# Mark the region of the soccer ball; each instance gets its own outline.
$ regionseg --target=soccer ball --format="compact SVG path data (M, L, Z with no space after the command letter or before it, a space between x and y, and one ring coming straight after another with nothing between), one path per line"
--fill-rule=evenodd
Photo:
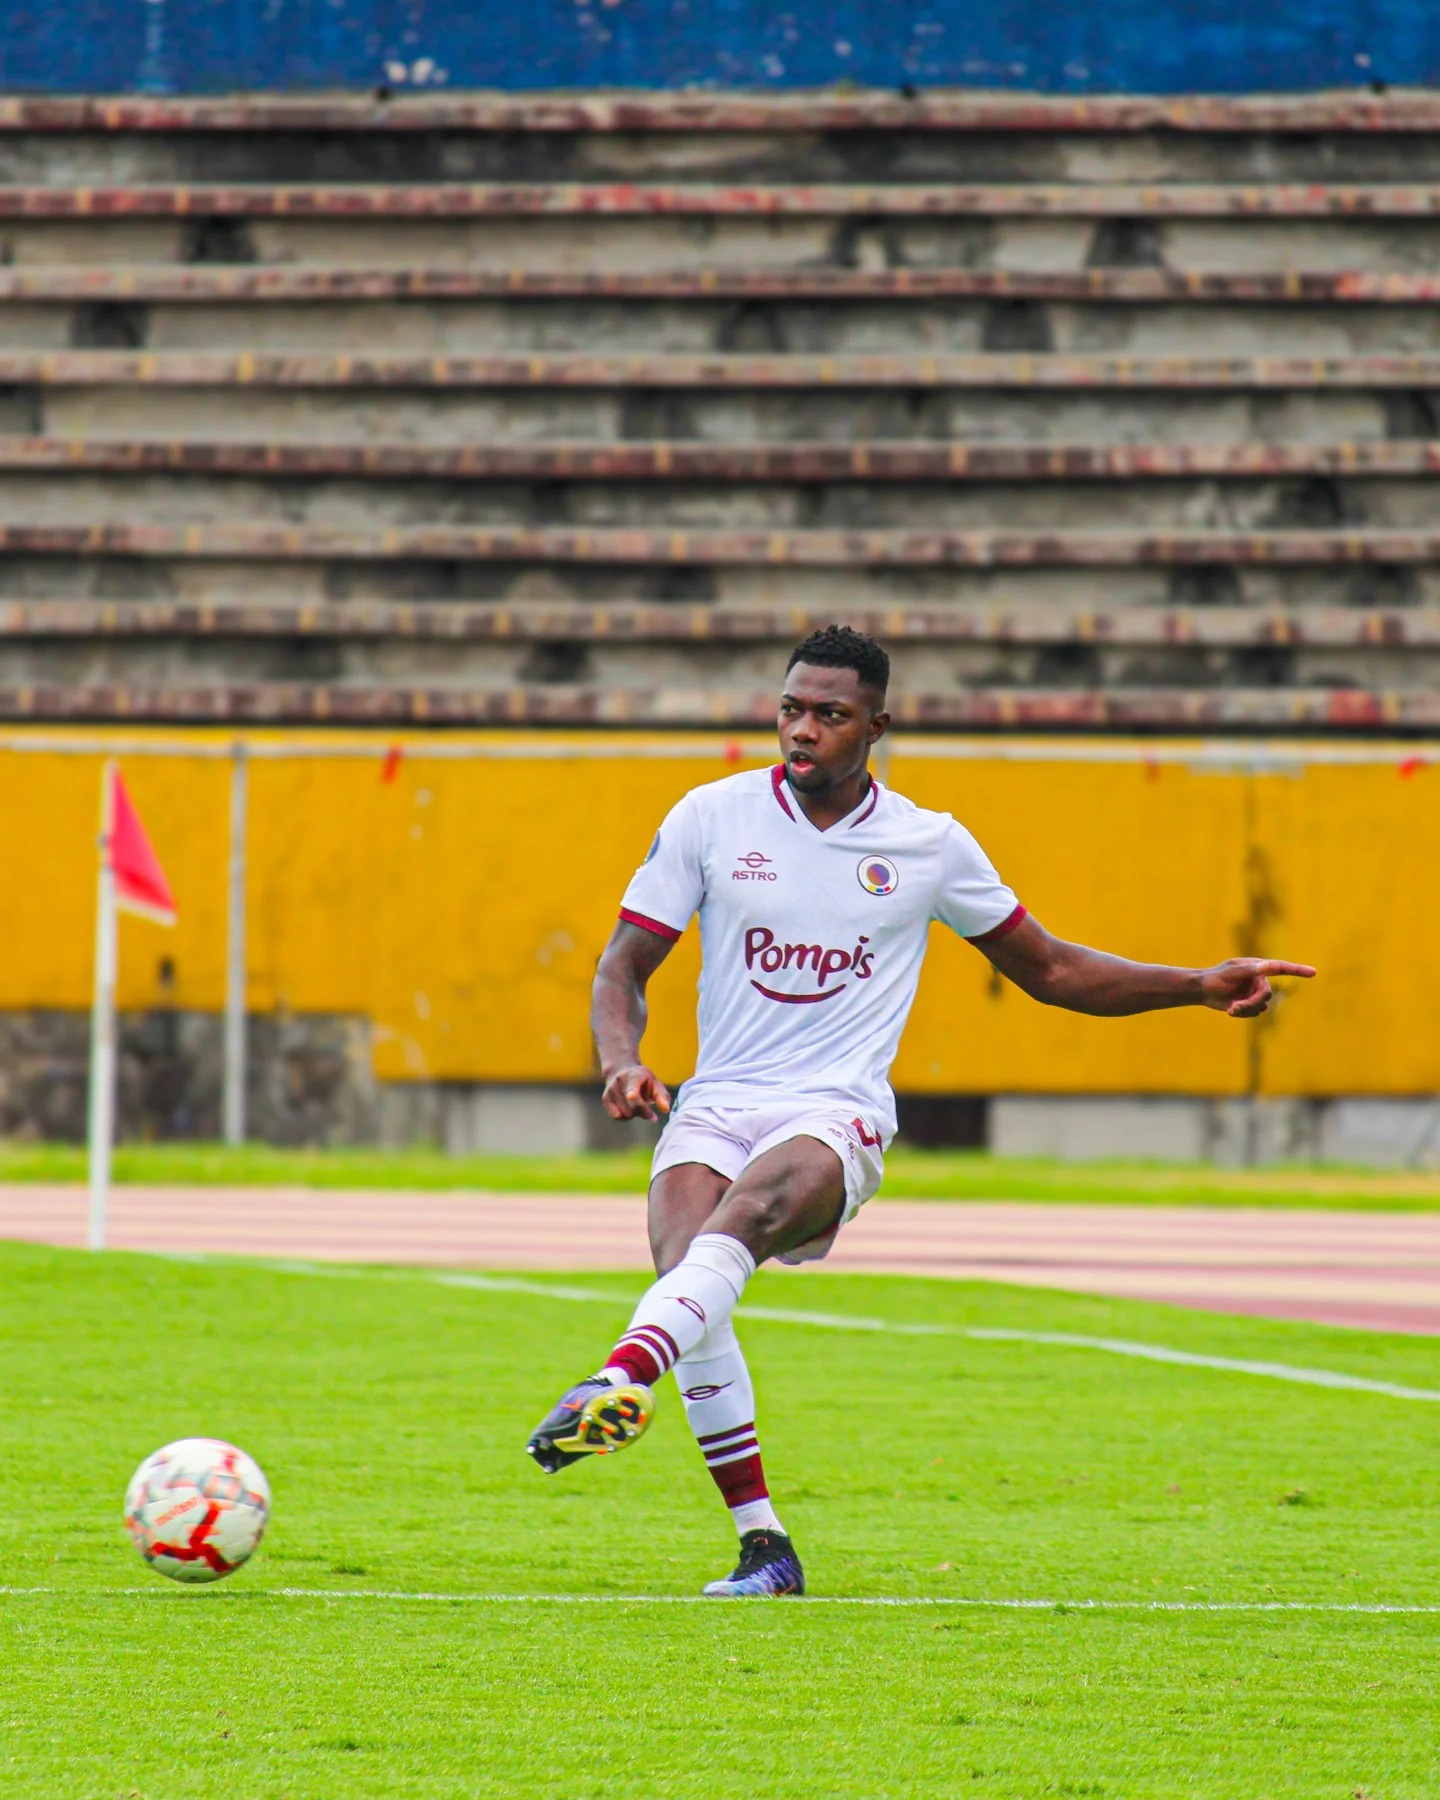
M254 1460L235 1446L214 1438L189 1438L166 1445L145 1459L130 1482L126 1495L125 1524L144 1560L164 1575L185 1583L209 1583L221 1579L245 1563L258 1547L268 1521L270 1496L267 1480Z

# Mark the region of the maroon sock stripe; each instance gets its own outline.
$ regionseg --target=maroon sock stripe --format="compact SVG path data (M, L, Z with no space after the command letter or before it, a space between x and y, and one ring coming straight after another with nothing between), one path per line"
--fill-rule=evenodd
M651 1345L659 1355L665 1358L667 1368L680 1359L680 1351L673 1337L661 1327L648 1324L633 1328L625 1334L624 1340L638 1341Z
M697 1436L696 1440L703 1450L706 1446L718 1444L744 1434L753 1434L755 1430L755 1421L751 1421L719 1432Z
M706 1464L713 1470L720 1468L744 1456L759 1453L760 1449L757 1439L752 1435L722 1450L706 1454Z
M610 1366L624 1367L636 1380L649 1384L659 1379L679 1358L679 1350L673 1338L660 1327L647 1325L634 1328L622 1337L609 1359Z
M622 1342L612 1352L607 1361L607 1367L622 1369L632 1381L647 1385L653 1385L665 1371L666 1366L658 1357L655 1351L644 1345L632 1342Z
M757 1451L739 1460L730 1462L712 1470L712 1476L728 1507L732 1508L769 1497L769 1492L760 1455Z

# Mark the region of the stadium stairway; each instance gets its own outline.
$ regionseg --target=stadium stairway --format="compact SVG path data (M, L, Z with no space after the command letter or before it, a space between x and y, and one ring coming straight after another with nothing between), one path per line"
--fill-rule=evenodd
M772 717L777 648L836 616L877 631L893 647L901 721L945 728L1432 731L1440 716L1440 96L1395 94L1274 100L1076 101L994 96L472 96L0 102L0 714L11 719L745 725Z

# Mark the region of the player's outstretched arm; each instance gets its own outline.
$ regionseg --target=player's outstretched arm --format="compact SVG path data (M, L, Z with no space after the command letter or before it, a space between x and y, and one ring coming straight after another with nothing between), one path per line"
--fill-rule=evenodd
M618 924L601 957L593 984L591 1020L596 1052L604 1083L602 1103L610 1116L618 1120L640 1118L651 1120L670 1111L671 1097L663 1082L640 1059L640 1046L648 1016L646 997L647 981L669 953L674 941L624 921Z
M1272 976L1313 977L1317 971L1309 965L1262 958L1232 958L1205 969L1138 963L1053 937L1030 916L998 940L980 945L995 967L1029 995L1042 1003L1097 1016L1120 1016L1187 1005L1205 1006L1241 1019L1263 1014L1273 999Z

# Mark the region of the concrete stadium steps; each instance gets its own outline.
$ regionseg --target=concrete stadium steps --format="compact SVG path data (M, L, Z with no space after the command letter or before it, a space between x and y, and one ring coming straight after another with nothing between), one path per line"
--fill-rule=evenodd
M313 388L251 386L241 395L216 388L136 385L48 387L21 382L0 388L0 433L92 442L312 445L454 448L577 447L588 456L613 446L673 445L682 464L693 447L713 453L817 446L832 454L868 444L914 444L947 454L952 446L1042 451L1050 445L1088 457L1159 451L1235 452L1259 443L1286 457L1344 458L1346 447L1422 443L1440 411L1440 393L1427 389L1352 391L1134 390L1119 407L1111 397L1078 390L873 389L509 387Z
M1225 445L1242 461L1346 460L1348 444L1361 444L1360 461L1388 442L1431 430L1440 414L1440 357L1134 359L1099 356L516 355L466 356L0 350L0 430L135 441L148 447L159 436L178 442L244 439L483 446L484 455L555 440L624 447L650 435L672 444L682 465L694 441L719 448L818 441L827 449L893 440L1002 449L1052 447L1067 457L1100 457L1117 444L1138 474L1150 444L1209 453ZM243 406L227 405L223 395L244 388Z
M773 682L765 689L736 689L700 679L682 688L508 685L425 688L393 681L376 686L224 680L209 686L190 680L171 686L155 680L143 687L75 681L0 687L0 718L105 722L479 726L490 725L770 728L776 715ZM900 727L935 730L1022 730L1158 732L1261 731L1431 733L1440 727L1440 699L1433 693L1362 689L1056 690L977 687L963 692L908 692L897 697L891 711Z
M921 184L896 181L863 185L834 183L746 185L707 183L289 183L77 185L0 185L0 222L28 219L229 218L335 218L394 222L418 218L645 217L889 217L948 216L1124 218L1360 218L1429 219L1440 213L1440 186L1430 183L1127 184L1110 181L1063 184L1029 183Z
M586 606L533 603L513 605L456 601L268 603L232 601L203 605L165 600L99 600L73 595L51 600L0 600L0 633L10 640L82 638L101 633L113 637L384 639L394 637L425 641L522 643L573 640L600 645L666 643L785 644L829 622L829 610L793 607L745 608L681 603L641 604L620 600ZM1121 606L1098 610L1012 605L981 609L950 606L895 608L850 614L852 623L896 646L1059 644L1243 648L1344 647L1426 648L1440 646L1440 607L1376 610L1336 607Z
M769 718L776 643L821 615L876 620L895 648L900 717L943 727L1428 730L1440 696L1440 530L1433 525L1440 436L1440 96L1404 94L1245 101L1052 101L1010 96L441 96L0 101L0 708L26 716L742 724Z
M1280 444L1246 442L1204 445L886 442L757 444L676 442L501 442L484 445L329 441L111 437L0 436L0 471L167 472L179 473L488 481L766 484L1026 482L1211 478L1432 476L1440 472L1440 440Z
M597 269L616 283L597 291L674 295L677 274L702 279L715 293L874 294L890 289L836 279L848 273L902 277L898 290L947 295L996 292L977 280L1005 278L1008 291L1029 299L1103 297L1150 303L1194 292L1221 301L1312 297L1363 269L1370 280L1424 276L1440 255L1440 183L914 183L866 184L467 183L0 185L0 248L18 276L142 265L142 294L166 298L165 266L248 267L276 295L299 265L325 265L328 280L384 298L376 279L387 271L417 278L403 293L523 291L573 299L592 291ZM454 287L468 273L479 285Z
M1117 301L1041 302L1009 292L990 278L991 296L936 298L905 289L884 294L722 295L709 291L651 296L599 291L568 299L485 280L484 294L431 296L398 294L404 271L363 272L379 294L328 294L329 272L313 282L305 270L269 270L287 290L235 296L227 284L244 270L163 267L123 270L0 271L0 317L6 349L40 353L90 349L271 354L333 353L477 356L793 354L845 358L893 353L898 345L936 356L1014 353L1039 357L1124 351L1138 360L1184 356L1199 344L1243 358L1423 356L1440 352L1440 308L1421 300L1328 304L1275 300L1218 307L1199 299L1140 305ZM179 297L153 298L178 286Z
M723 724L737 693L770 694L768 709L746 699L750 723L773 724L776 645L727 644L719 700L711 696L703 645L651 641L638 656L636 643L558 639L483 641L414 636L356 638L217 636L202 640L169 634L145 642L110 636L0 640L0 690L43 696L72 685L83 716L165 717L184 705L163 695L188 688L212 694L231 686L262 689L292 717L308 716L293 692L321 688L344 716L389 718L385 693L432 695L437 718L464 721L466 697L483 694L483 718L513 701L522 720L579 717L603 700L607 715L623 716L626 705L664 707L664 719L679 725ZM1324 653L1254 649L1180 654L1103 645L911 647L901 642L892 651L898 697L893 708L901 722L982 723L1023 716L1032 723L1085 724L1097 718L1097 696L1142 727L1243 723L1253 728L1431 722L1431 693L1422 685L1388 680L1384 659L1347 650ZM1035 693L1049 695L1044 715L1025 710ZM1250 694L1242 706L1217 705L1215 695ZM223 705L206 698L200 710L225 718ZM950 704L960 694L981 710Z
M1429 89L1395 89L1301 94L1083 97L972 90L734 93L644 90L621 93L470 92L189 95L15 95L0 99L0 133L40 134L162 134L267 134L292 131L350 134L477 133L558 134L755 133L980 133L988 131L1064 137L1099 133L1115 139L1156 132L1223 139L1236 133L1271 136L1440 133L1440 98Z
M382 182L421 186L464 184L574 186L625 183L658 187L704 184L731 186L1014 185L1242 186L1267 187L1308 184L1406 187L1440 179L1436 128L1406 132L1321 130L1290 134L1084 131L817 129L761 131L482 131L458 127L395 131L383 123L354 129L194 130L107 134L91 130L19 133L0 125L0 181L9 186L352 185Z
M351 691L397 684L447 693L562 685L576 697L618 694L644 686L689 696L690 722L709 721L693 699L717 648L722 650L727 689L744 677L762 692L779 649L832 618L834 608L637 603L613 598L587 606L434 600L402 603L361 599L294 604L235 599L218 603L88 598L71 593L52 600L0 601L0 688L50 690L59 680L126 691L131 712L144 714L154 681L258 685L327 683ZM959 605L850 609L848 616L889 643L900 693L932 712L952 690L1064 689L1079 707L1095 689L1168 715L1186 690L1348 686L1353 713L1356 690L1391 693L1404 716L1426 703L1412 653L1440 649L1440 605L1387 610L1119 605L1093 612L1065 606ZM1287 723L1292 716L1274 695L1254 716Z
M1244 581L1249 570L1434 565L1440 560L1435 481L1429 477L1336 480L1327 475L1215 482L1200 477L1128 481L884 481L719 480L427 478L417 473L287 474L279 450L267 468L167 473L162 468L11 467L0 453L0 554L89 554L189 560L524 564L559 581L568 566L731 568L1138 568L1229 567ZM1066 521L1056 524L1057 495Z
M1440 298L1440 274L1362 269L1249 271L1121 267L1009 270L966 267L722 266L646 269L441 266L416 267L404 256L394 263L229 264L152 261L113 265L59 261L0 267L0 302L112 302L176 304L460 300L682 302L718 299L779 302L910 302L969 300L1120 303L1135 306L1199 303L1257 306L1304 303L1342 306L1433 307ZM892 330L905 330L905 320L891 319ZM560 249L568 258L574 245L566 239Z
M808 356L803 354L527 354L482 356L326 353L86 350L43 352L0 347L0 384L71 388L115 386L150 388L425 389L463 389L640 388L744 390L996 389L1021 391L1124 390L1128 406L1136 392L1286 390L1309 392L1440 388L1440 355L1160 357L1042 354Z
M1121 530L1003 531L985 530L728 528L724 527L578 528L490 524L347 526L319 524L301 526L244 518L159 524L74 522L72 508L70 523L0 522L0 554L243 561L576 564L612 566L814 568L998 568L1044 566L1071 568L1387 565L1434 564L1440 560L1440 528L1403 530L1281 530L1262 532L1183 530L1159 534Z

